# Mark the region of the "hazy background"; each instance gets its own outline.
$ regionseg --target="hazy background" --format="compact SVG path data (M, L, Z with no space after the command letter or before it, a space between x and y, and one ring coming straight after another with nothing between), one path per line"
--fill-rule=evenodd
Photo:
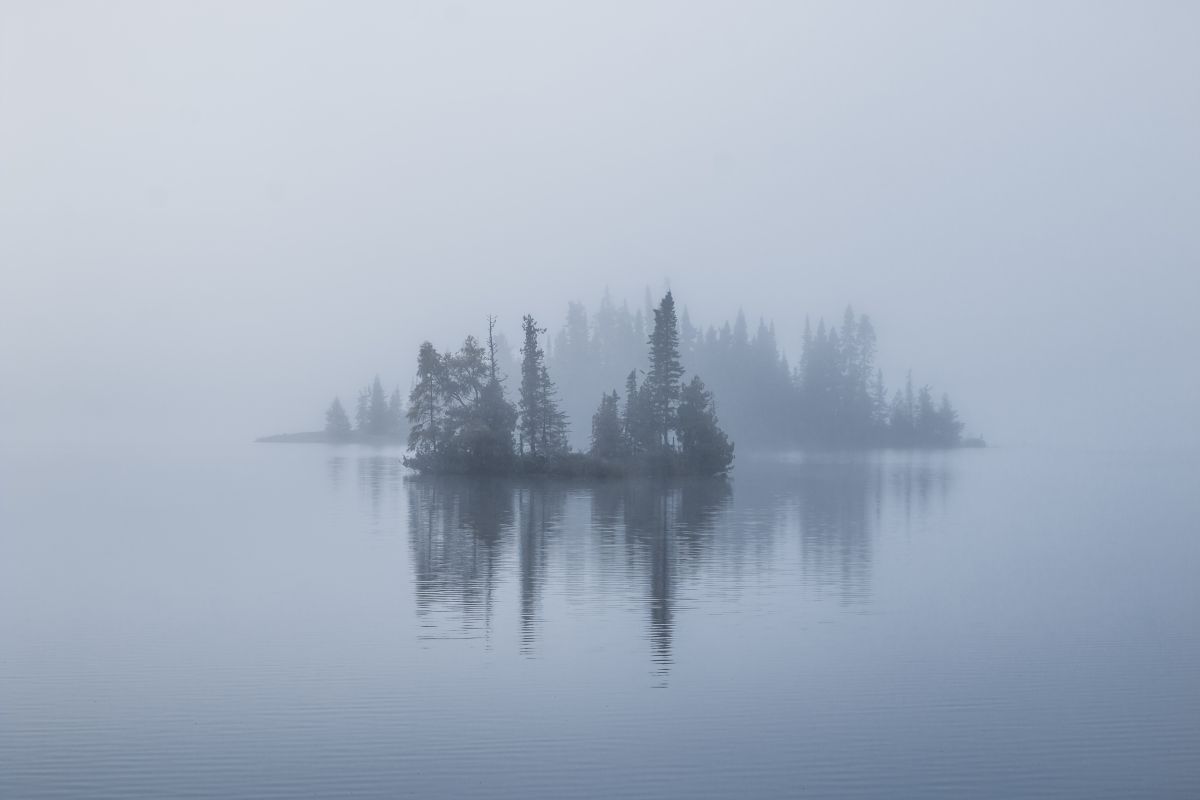
M971 432L1001 443L1199 444L1196 298L1200 285L1200 6L1186 2L929 4L667 3L68 3L0 2L0 441L229 440L315 427L334 392L347 402L374 373L407 391L420 338L451 346L495 312L512 339L525 310L557 328L570 298L594 304L606 286L640 305L643 287L671 285L696 322L716 322L737 313L774 318L787 352L796 354L805 314L838 319L847 302L872 315L881 336L880 360L892 386L906 369L952 394Z

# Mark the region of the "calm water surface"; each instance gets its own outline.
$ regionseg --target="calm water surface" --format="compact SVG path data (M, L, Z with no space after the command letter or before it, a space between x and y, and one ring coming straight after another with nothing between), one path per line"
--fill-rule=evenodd
M1200 455L1011 450L942 453L806 454L779 460L740 458L733 481L665 484L428 480L408 478L393 452L346 447L240 445L199 449L9 448L0 454L0 798L363 797L655 798L856 797L1200 797Z

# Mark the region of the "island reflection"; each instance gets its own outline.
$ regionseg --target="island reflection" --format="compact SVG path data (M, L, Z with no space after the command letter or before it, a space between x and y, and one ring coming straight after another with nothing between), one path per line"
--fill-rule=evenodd
M520 651L536 657L546 615L547 593L563 604L607 604L641 609L650 659L661 672L669 668L680 602L702 608L706 597L722 599L773 578L797 582L804 593L844 605L870 604L873 551L882 525L914 531L930 511L945 502L953 482L953 456L945 453L885 453L806 454L768 461L745 460L734 479L629 480L599 481L521 480L410 476L391 457L375 456L358 458L358 484L378 520L381 508L403 499L414 573L415 601L424 639L485 638L491 645L500 608L507 615L515 605ZM335 486L342 483L346 459L332 459L328 473Z

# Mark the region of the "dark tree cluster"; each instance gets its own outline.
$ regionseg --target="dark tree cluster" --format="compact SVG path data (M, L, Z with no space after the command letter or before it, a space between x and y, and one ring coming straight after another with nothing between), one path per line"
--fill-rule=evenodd
M702 328L693 323L686 308L678 314L670 291L655 308L647 291L643 309L615 304L607 292L592 316L580 302L569 302L564 326L550 339L531 316L524 317L518 362L490 319L486 345L469 336L457 352L440 353L428 341L419 348L417 376L406 405L412 464L418 468L466 472L544 471L579 472L650 470L716 473L727 469L733 450L721 427L742 443L762 447L941 447L961 444L963 426L949 398L913 383L910 372L899 389L889 392L876 361L877 338L870 319L847 308L840 325L806 324L798 358L793 365L779 348L774 325L760 320L753 332L740 310L732 323ZM399 390L387 397L378 379L359 394L353 425L337 399L326 413L326 437L336 441L401 435L406 423ZM705 375L708 385L683 375ZM719 396L722 426L716 425L717 401Z
M679 317L677 346L681 368L707 376L714 394L721 398L721 417L731 433L741 442L762 446L954 446L961 441L962 423L946 395L935 402L929 386L913 390L910 376L903 387L890 396L876 363L876 334L869 318L847 309L840 327L819 321L815 330L807 323L798 362L793 366L778 346L774 325L760 320L753 334L740 311L732 323L701 329L693 324L685 308ZM637 373L621 375L616 364L627 355L626 343L647 316L653 320L658 311L630 313L625 305L618 312L607 294L590 320L582 303L571 303L550 360L560 381L563 404L573 418L584 412L596 395L624 382L627 399L637 391ZM637 442L654 435L653 423L643 422L636 412L629 423ZM655 371L653 343L649 359L640 365L649 378ZM662 396L637 399L651 406L665 402Z
M587 452L573 452L568 439L569 424L540 342L544 331L530 315L524 317L517 405L507 400L492 318L486 349L469 335L458 352L439 354L429 341L420 345L417 373L410 395L407 416L410 425L408 465L421 471L504 474L511 472L604 475L651 471L666 474L724 474L732 464L733 446L719 426L712 395L697 377L684 386L675 303L669 291L653 314L654 324L649 340L648 368L639 384L637 368L627 375L624 405L617 391L600 390L600 407L592 416L592 442Z
M698 375L685 385L682 381L684 371L681 358L679 329L673 296L669 291L653 312L654 326L649 341L649 367L639 385L638 370L634 369L625 378L625 407L619 412L620 397L615 390L602 396L600 407L593 416L591 456L607 460L620 459L631 460L650 470L710 475L726 473L733 461L733 445L718 424L713 398Z
M514 432L518 413L506 399L497 365L497 350L493 319L489 319L489 334L486 349L472 336L467 337L458 351L439 354L430 342L424 342L419 349L416 379L410 392L408 412L410 456L405 460L411 467L429 471L502 473L512 469L514 460Z

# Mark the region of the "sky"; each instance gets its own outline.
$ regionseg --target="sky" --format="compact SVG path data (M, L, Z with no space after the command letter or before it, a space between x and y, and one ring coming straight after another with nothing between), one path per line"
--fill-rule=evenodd
M719 323L738 311L775 320L782 346L796 353L806 316L839 319L846 304L871 315L881 338L880 362L893 386L910 366L917 381L951 393L971 432L1003 445L1199 447L1200 239L1200 5L1183 2L906 3L624 2L589 3L151 2L76 3L0 1L0 442L244 441L261 434L317 428L334 393L348 401L374 374L407 390L421 339L453 346L494 312L512 339L525 312L557 328L569 299L594 304L606 288L634 302L669 285L695 321Z

